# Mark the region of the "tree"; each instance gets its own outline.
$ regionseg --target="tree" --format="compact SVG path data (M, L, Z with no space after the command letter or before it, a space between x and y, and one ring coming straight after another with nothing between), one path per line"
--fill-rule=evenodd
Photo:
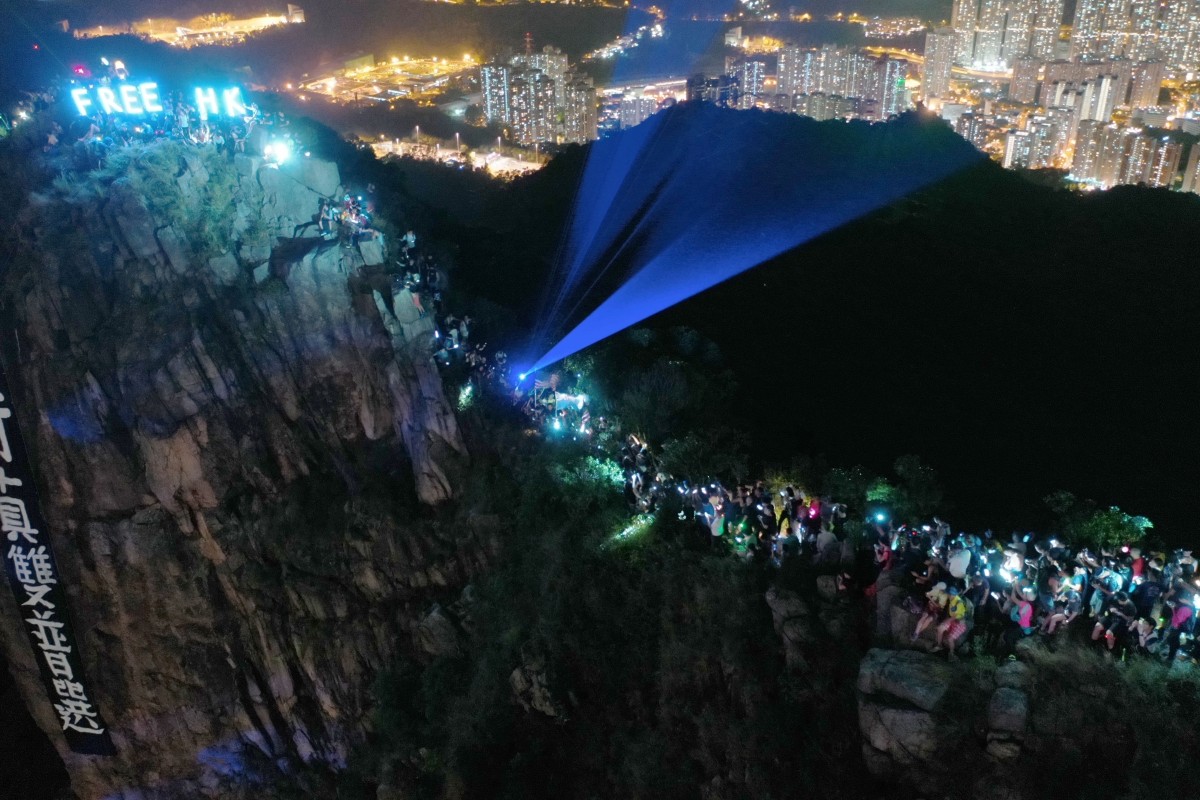
M1098 508L1094 501L1080 501L1070 492L1061 490L1044 498L1044 502L1059 518L1058 526L1063 538L1078 548L1085 547L1098 550L1111 550L1142 541L1153 524L1147 517L1129 515L1115 505L1105 509Z
M924 464L917 455L903 455L894 462L893 469L899 480L898 503L900 512L911 518L922 518L927 517L938 511L943 502L944 493L938 481L936 473L932 468Z
M711 478L733 479L737 481L746 480L748 469L744 434L728 429L706 430L699 433L692 432L680 438L667 440L661 448L660 463L665 471L677 478L685 478L694 482L705 481Z

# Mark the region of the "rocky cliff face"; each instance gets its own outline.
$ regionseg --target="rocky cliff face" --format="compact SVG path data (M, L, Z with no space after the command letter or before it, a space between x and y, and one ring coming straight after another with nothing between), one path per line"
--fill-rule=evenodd
M10 594L0 601L0 643L31 713L59 748L80 798L226 796L309 763L337 767L368 731L370 682L397 653L410 649L433 596L453 595L486 562L495 543L486 525L446 528L418 508L451 498L450 474L467 458L456 421L427 348L432 322L390 291L381 241L350 247L319 240L313 227L292 238L317 210L318 197L340 194L337 166L306 158L280 169L241 155L234 161L165 143L110 160L106 176L57 182L54 190L31 198L20 215L18 253L1 273L5 367L36 470L88 677L119 754L109 759L66 752Z

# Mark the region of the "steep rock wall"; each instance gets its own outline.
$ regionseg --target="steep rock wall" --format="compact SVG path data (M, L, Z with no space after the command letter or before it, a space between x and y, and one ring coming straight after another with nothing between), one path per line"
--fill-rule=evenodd
M448 530L416 506L450 499L452 471L467 458L456 421L427 348L432 322L376 291L387 252L378 241L354 248L320 240L314 228L297 231L317 210L318 198L341 192L337 166L305 158L283 169L164 143L111 158L105 175L59 180L53 190L30 198L17 227L16 253L0 275L5 367L36 470L88 677L119 753L111 759L67 753L9 592L0 601L0 644L31 712L62 754L80 798L230 796L309 763L337 768L370 728L369 693L373 676L404 650L433 598L454 594L486 563L495 545L493 528L481 522Z

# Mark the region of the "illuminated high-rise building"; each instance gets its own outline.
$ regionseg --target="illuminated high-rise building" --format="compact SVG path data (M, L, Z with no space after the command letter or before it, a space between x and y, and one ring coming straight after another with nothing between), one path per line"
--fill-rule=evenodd
M1198 66L1197 49L1200 45L1200 0L1168 0L1162 10L1160 23L1159 54L1169 65L1191 68Z
M956 132L978 149L982 150L987 142L988 135L992 127L985 117L972 113L963 113L955 125Z
M1002 164L1006 168L1029 168L1031 156L1033 139L1030 132L1025 130L1014 130L1007 133L1005 140L1005 150Z
M1127 50L1132 23L1132 8L1133 0L1106 0L1104 11L1104 20L1099 37L1099 49L1095 55L1106 57L1118 57L1123 55Z
M1148 61L1135 64L1132 69L1129 105L1133 108L1145 108L1157 106L1162 86L1166 73L1166 64L1161 61Z
M569 69L568 56L555 47L546 45L540 52L532 52L515 56L510 63L516 68L533 69L539 70L554 83L555 95L555 106L561 108L565 103L566 97L565 92Z
M907 63L897 59L886 57L878 62L877 68L880 80L879 89L879 108L878 115L880 119L887 119L902 114L910 108L911 103L907 86Z
M1000 62L1005 65L1011 65L1016 59L1029 53L1036 9L1034 0L1007 0L1004 6L1005 14L1004 36L1001 46Z
M923 83L923 93L925 98L943 98L949 95L952 71L956 50L956 36L954 30L949 28L938 28L927 33L925 43L925 58L922 75Z
M539 70L525 69L516 73L511 80L511 121L514 138L523 145L554 141L556 116L554 81Z
M1113 184L1132 185L1147 183L1157 147L1157 142L1153 137L1132 133L1125 138L1120 166Z
M1146 179L1147 185L1156 188L1171 188L1178 173L1183 150L1181 143L1165 138L1157 143Z
M766 64L762 59L752 58L744 60L737 65L735 75L738 80L740 93L738 103L739 108L747 109L752 108L764 93L764 85L766 74Z
M589 76L571 72L566 75L564 81L564 103L561 109L561 141L569 143L583 143L597 139L598 121L597 96L592 80Z
M1034 115L1029 119L1027 129L1030 135L1030 151L1028 167L1032 169L1042 169L1054 167L1061 153L1062 143L1062 137L1057 120L1049 115Z
M1181 191L1200 194L1200 147L1193 145L1184 173Z
M1104 26L1106 0L1077 0L1071 35L1071 58L1075 60L1099 53L1101 31Z
M846 97L878 100L880 96L879 89L879 77L873 59L867 54L861 51L853 50L848 53L844 67L844 84L841 88L841 94Z
M1088 58L1112 58L1127 55L1134 46L1140 51L1143 47L1157 48L1161 29L1157 22L1158 10L1149 0L1078 0L1072 32L1071 45L1071 55L1073 59ZM1142 33L1135 31L1135 18L1142 27ZM1181 0L1187 4L1193 0Z
M1065 12L1065 0L1035 0L1032 29L1029 52L1034 57L1047 62L1055 58L1061 27Z
M1037 101L1040 77L1043 63L1040 59L1030 55L1026 55L1015 60L1013 64L1013 75L1009 93L1010 99L1017 103L1032 104Z
M979 0L954 0L951 27L955 31L956 41L956 62L966 65L973 63L976 30L979 10Z
M790 45L783 48L778 54L777 79L778 94L790 95L803 94L808 81L805 76L806 56L809 51L798 46Z
M989 68L1002 66L1002 51L1007 19L1007 5L1005 0L982 0L976 28L975 45L973 64L980 67Z
M1091 120L1085 120L1079 123L1074 150L1074 156L1071 168L1072 177L1084 181L1097 181L1100 171L1100 165L1105 136L1108 130L1116 127Z
M795 113L821 121L836 119L843 119L855 116L858 112L858 102L853 99L819 92L807 95L796 96Z
M1124 55L1135 61L1154 59L1160 55L1160 36L1161 30L1160 13L1162 5L1161 0L1132 0L1130 8L1130 17Z
M1081 85L1082 95L1080 102L1080 118L1106 122L1111 121L1113 110L1118 104L1118 99L1123 97L1128 83L1121 75L1107 74L1086 81Z
M508 124L511 120L511 69L507 64L493 64L483 65L480 69L480 77L484 114L487 122L497 124Z
M1135 173L1130 168L1130 151L1140 134L1136 129L1126 129L1114 124L1105 128L1100 147L1097 183L1107 188L1117 185Z
M632 96L626 96L620 101L619 115L620 125L622 129L634 127L657 112L659 103L654 99L637 95Z

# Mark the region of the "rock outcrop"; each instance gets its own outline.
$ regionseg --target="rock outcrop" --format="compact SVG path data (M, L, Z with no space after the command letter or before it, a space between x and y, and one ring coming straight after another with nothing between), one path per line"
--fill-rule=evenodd
M67 753L11 599L0 600L0 643L31 713L59 746L79 798L228 797L308 763L338 768L370 728L370 689L374 675L414 647L454 647L453 631L428 612L435 598L451 597L487 563L496 545L495 524L460 524L447 531L419 507L452 497L452 475L466 457L456 420L428 351L429 321L371 287L391 285L382 271L386 243L377 240L362 248L322 240L310 223L320 197L342 192L336 165L303 158L285 169L162 143L134 153L119 171L30 198L17 227L19 252L0 274L4 364L35 465L86 671L119 753L110 759Z

